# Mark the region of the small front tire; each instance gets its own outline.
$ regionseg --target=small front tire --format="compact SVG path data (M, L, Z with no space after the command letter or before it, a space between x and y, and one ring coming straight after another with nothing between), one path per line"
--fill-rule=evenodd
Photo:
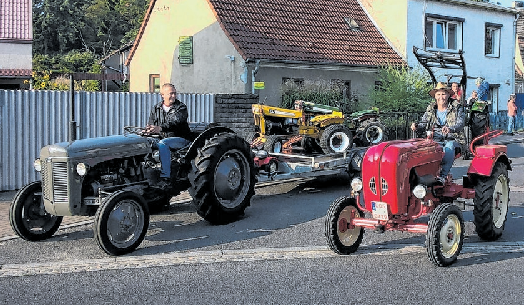
M330 207L326 216L325 223L325 234L329 248L338 254L347 255L355 252L362 242L364 231L363 227L351 225L351 219L356 218L363 218L364 216L363 212L357 208L357 204L354 198L346 197L340 197L333 202Z
M430 261L437 266L449 266L455 262L462 248L464 237L464 222L462 213L458 207L450 203L443 203L436 208L430 216L430 219L428 225L428 230L426 238L426 248L429 261Z
M26 185L18 191L9 209L9 214L10 224L14 232L24 240L33 241L38 241L47 239L53 236L58 229L62 221L63 217L50 214L46 211L43 202L41 181L35 181Z
M139 195L130 191L118 191L106 198L98 209L95 215L93 230L95 238L100 248L108 254L116 256L126 254L132 252L138 247L145 237L149 224L149 212L148 207L143 198Z

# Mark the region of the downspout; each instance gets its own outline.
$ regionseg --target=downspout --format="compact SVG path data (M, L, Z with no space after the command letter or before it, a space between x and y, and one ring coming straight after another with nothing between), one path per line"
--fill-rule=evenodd
M511 79L510 86L513 85L513 86L510 90L510 94L515 93L516 93L515 83L515 79L516 59L515 55L516 53L516 49L513 53L512 60L513 73L511 75ZM514 20L513 25L513 44L515 47L519 47L517 42L517 34L518 36L517 29L517 22L521 14L517 13Z
M252 71L252 79L251 84L252 90L252 94L255 94L255 84L254 86L255 81L255 77L258 72L260 64L260 60L256 60L254 69Z

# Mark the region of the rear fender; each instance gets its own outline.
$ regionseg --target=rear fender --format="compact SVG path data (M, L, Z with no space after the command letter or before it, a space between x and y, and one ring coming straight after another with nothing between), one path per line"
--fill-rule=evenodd
M507 147L502 145L486 145L484 146L480 146L476 148L476 154L471 163L468 169L468 174L475 174L483 176L490 176L492 172L494 166L496 162L500 162L507 165L508 170L511 170L511 163L506 154Z
M219 134L228 133L234 133L234 131L229 128L222 126L216 126L207 129L195 138L187 152L182 158L188 161L193 159L196 157L198 148L204 147L205 141Z

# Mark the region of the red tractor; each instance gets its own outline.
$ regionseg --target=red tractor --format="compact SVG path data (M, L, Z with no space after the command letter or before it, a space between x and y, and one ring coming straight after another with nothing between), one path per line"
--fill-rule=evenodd
M483 142L485 144L470 148L474 157L461 184L454 183L450 174L445 181L438 179L443 152L442 147L431 138L389 141L370 147L362 160L362 177L353 179L351 183L352 191L350 197L340 197L332 203L326 218L326 235L329 247L336 253L347 255L356 251L363 240L364 227L381 233L387 230L395 230L416 233L426 233L425 244L429 260L438 266L447 266L455 262L462 248L464 237L464 222L461 209L453 203L458 204L466 199L473 199L474 224L479 237L484 240L497 240L502 234L508 213L509 193L509 185L508 172L511 168L506 146L488 144L489 139L499 136L503 131L491 131L474 139L471 143ZM429 215L429 222L416 221L418 218ZM365 218L365 212L370 214L372 218ZM456 158L460 157L460 152L456 152Z

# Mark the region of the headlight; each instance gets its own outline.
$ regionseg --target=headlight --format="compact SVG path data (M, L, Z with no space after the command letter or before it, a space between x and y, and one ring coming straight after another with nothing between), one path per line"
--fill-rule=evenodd
M36 159L33 164L34 167L37 172L41 172L42 167L41 165L41 161L40 159Z
M426 187L424 185L420 185L420 184L416 186L415 187L413 190L413 195L419 199L421 199L425 197L427 193Z
M363 186L362 182L360 178L354 178L351 182L351 187L353 191L357 192L361 191Z
M85 176L87 174L88 166L86 164L82 163L78 163L76 169L77 173L81 176Z

